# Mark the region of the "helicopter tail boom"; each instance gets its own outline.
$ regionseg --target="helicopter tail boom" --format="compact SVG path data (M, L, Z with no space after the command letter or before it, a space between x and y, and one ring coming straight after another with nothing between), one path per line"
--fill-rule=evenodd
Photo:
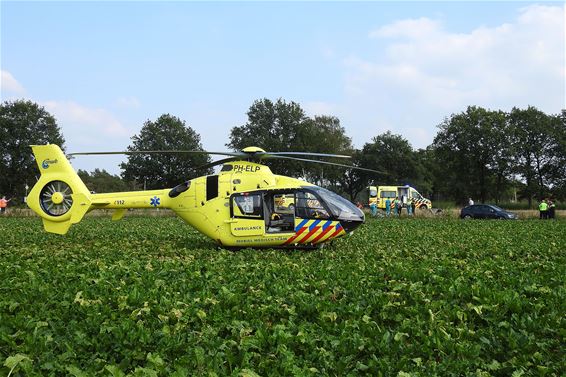
M71 225L79 222L90 209L116 209L112 219L117 220L121 219L128 208L169 208L169 189L159 190L125 192L103 193L97 194L91 193L75 171L61 149L56 145L50 145L33 145L32 149L41 174L39 179L30 192L27 199L28 206L42 218L45 230L52 233L63 234L67 233Z

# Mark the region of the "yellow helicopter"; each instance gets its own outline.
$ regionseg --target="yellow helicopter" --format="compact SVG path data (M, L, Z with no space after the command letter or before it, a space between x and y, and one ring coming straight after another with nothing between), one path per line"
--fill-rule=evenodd
M328 190L295 178L273 174L269 167L260 162L264 160L278 158L295 161L311 162L370 171L376 171L335 163L296 157L330 157L349 158L341 155L295 152L267 152L257 147L248 147L239 152L164 151L97 152L73 153L68 155L156 153L203 153L230 156L202 167L222 166L220 173L191 179L172 188L155 190L108 193L91 193L76 173L65 155L56 144L31 146L41 174L40 178L29 193L27 203L42 219L46 231L64 235L72 224L78 223L92 209L114 209L112 220L120 220L129 208L170 208L187 223L223 247L315 247L351 232L365 221L364 213L349 201Z

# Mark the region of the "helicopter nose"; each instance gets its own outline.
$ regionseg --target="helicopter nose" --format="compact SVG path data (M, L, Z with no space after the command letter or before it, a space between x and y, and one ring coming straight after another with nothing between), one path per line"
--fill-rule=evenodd
M358 227L365 222L365 216L363 212L358 207L352 206L350 213L342 213L338 219L340 223L346 232L349 233L356 229Z
M341 221L340 223L346 232L349 233L353 231L362 224L363 224L363 221Z

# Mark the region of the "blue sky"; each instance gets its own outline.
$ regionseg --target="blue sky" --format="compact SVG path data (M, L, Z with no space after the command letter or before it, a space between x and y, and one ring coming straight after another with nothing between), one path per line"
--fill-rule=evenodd
M264 98L297 101L309 115L337 115L357 148L387 130L403 135L417 149L431 144L438 124L446 117L471 105L503 110L531 105L551 114L565 108L565 21L563 3L495 2L243 2L1 2L1 40L2 100L24 98L40 103L55 116L65 135L68 151L123 150L148 118L153 120L165 112L176 115L201 134L204 148L224 151L230 129L246 122L246 112L254 100ZM120 157L82 157L72 161L75 167L91 170L98 166L118 174Z

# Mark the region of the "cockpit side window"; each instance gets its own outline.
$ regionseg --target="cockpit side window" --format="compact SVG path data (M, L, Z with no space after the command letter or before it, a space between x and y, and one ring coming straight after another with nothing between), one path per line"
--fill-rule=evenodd
M320 201L317 196L310 192L302 191L297 191L296 194L295 212L297 217L304 218L326 219L330 218L329 212L325 208Z

